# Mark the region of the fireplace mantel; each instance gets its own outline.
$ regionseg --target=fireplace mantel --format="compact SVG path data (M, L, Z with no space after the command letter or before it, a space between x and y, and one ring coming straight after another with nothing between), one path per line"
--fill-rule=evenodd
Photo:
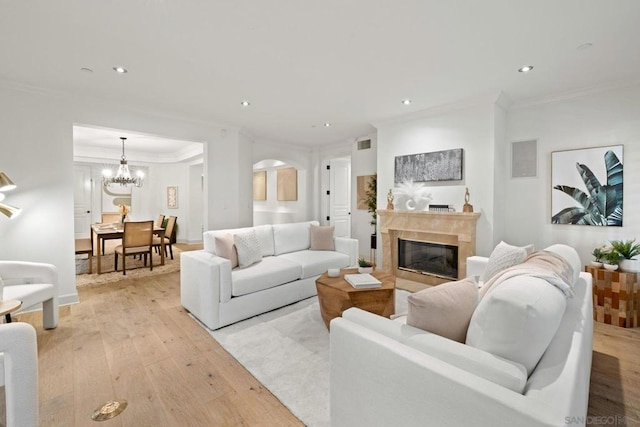
M459 279L466 277L466 258L475 254L476 244L476 225L481 213L449 212L409 211L400 210L377 210L382 240L382 269L400 277L433 285L449 281L435 276L420 274L398 270L397 249L397 239L401 238L427 242L458 246L458 263Z

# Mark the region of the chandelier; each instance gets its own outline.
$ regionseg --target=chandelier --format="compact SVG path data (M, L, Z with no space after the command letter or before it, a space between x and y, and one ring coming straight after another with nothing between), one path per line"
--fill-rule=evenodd
M144 179L144 173L138 169L135 179L130 173L125 154L124 147L124 143L127 138L123 137L119 137L122 141L122 155L116 176L112 176L112 171L109 169L103 169L103 185L106 187L112 184L119 184L122 186L130 186L141 187Z

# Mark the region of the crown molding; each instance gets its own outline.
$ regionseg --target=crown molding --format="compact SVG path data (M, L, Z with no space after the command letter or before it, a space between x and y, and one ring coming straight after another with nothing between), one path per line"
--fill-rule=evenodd
M187 116L160 110L153 110L138 104L130 104L122 105L113 100L48 89L41 87L4 79L0 79L0 87L27 93L72 101L79 103L88 103L111 107L118 110L125 110L144 115L166 120L173 120L205 127L239 131L240 127L226 123L210 120L203 120Z
M546 96L529 98L512 103L509 109L511 110L515 110L559 102L596 94L613 90L628 88L629 87L640 86L640 77L626 80L610 82L598 85L580 88L578 89L562 92Z
M378 129L381 126L400 124L420 119L442 115L465 110L481 106L492 105L500 102L504 103L506 99L501 99L502 95L501 91L490 93L467 98L454 102L440 105L410 113L404 114L401 116L370 123Z

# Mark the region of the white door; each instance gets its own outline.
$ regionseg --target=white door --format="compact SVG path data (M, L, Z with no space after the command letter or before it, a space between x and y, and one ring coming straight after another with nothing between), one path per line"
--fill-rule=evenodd
M339 237L350 237L351 211L351 205L350 159L334 159L330 161L329 212L330 219L329 223L335 227L334 232L334 236Z
M91 194L92 190L91 171L90 166L82 166L76 165L74 168L74 222L75 238L90 238L91 209Z

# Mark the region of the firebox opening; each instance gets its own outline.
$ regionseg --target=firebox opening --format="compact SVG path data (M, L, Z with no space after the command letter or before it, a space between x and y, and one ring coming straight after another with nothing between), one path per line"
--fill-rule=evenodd
M458 280L458 247L456 246L402 239L398 239L398 269L421 274L434 275L440 277Z

